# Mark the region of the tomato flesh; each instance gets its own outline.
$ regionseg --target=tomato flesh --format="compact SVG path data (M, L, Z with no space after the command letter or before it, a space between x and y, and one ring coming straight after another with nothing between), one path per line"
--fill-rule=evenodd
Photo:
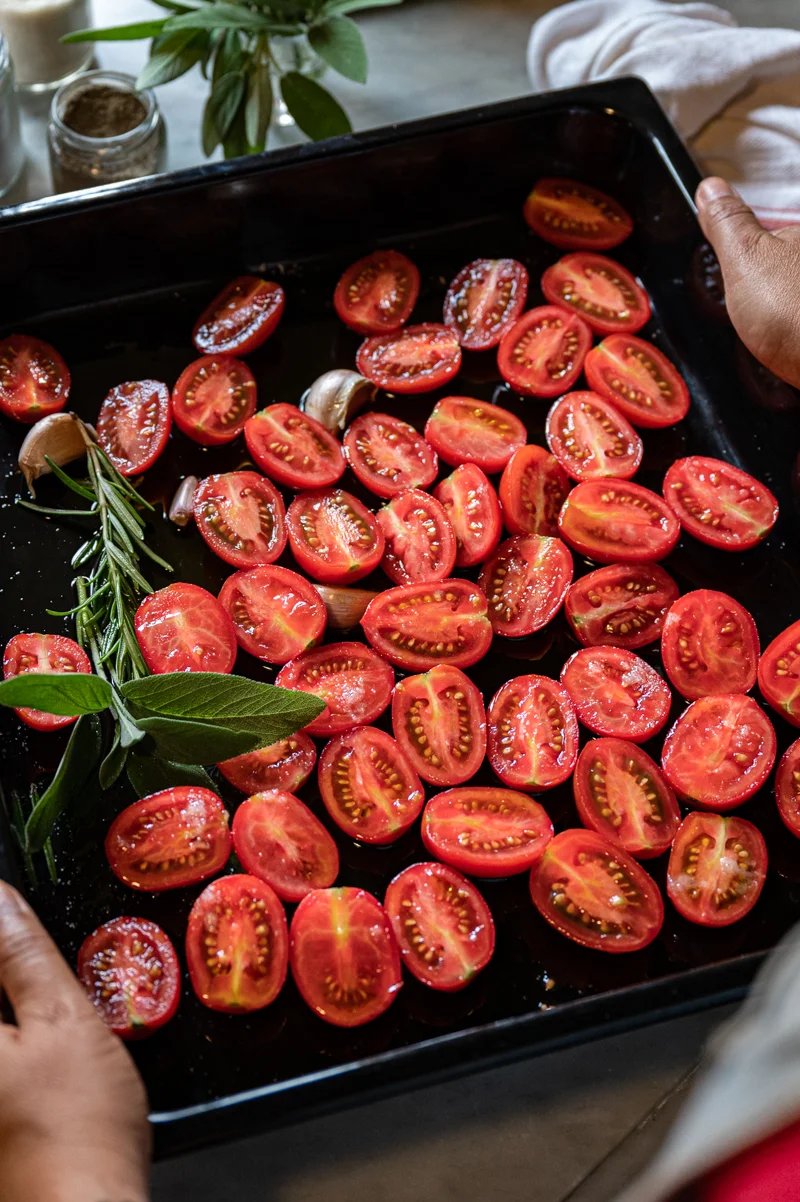
M779 634L767 647L761 656L758 668L758 681L760 690L768 704L794 726L800 726L800 620Z
M573 779L573 787L578 814L585 826L596 831L634 857L643 859L658 856L671 846L681 821L680 812L675 795L656 764L641 748L626 740L605 738L587 742L579 756Z
M212 551L226 562L238 568L246 568L273 563L283 551L287 538L284 504L280 495L268 479L253 471L236 471L208 477L201 481L194 494L193 505L195 519L199 532Z
M217 767L230 784L248 796L271 790L281 790L292 793L299 789L309 778L316 761L316 750L313 742L305 733L298 732L293 735L261 749L219 763Z
M524 424L508 410L470 397L450 396L437 402L426 424L425 437L445 463L454 466L472 462L489 474L500 472L517 449L525 444L527 436Z
M435 488L433 496L442 504L452 526L456 545L455 566L461 568L473 566L482 562L497 547L501 532L501 512L497 494L482 469L470 462L458 467Z
M459 668L440 664L423 674L407 677L399 682L395 688L392 701L392 722L395 738L422 780L438 785L452 786L464 783L472 778L482 763L486 748L486 722L482 694Z
M172 423L172 414L169 391L166 385L153 379L119 384L109 392L104 401L97 420L98 442L121 474L127 477L146 471L154 464L166 446Z
M348 326L359 333L374 334L390 333L399 329L408 321L417 299L420 287L420 274L414 263L404 255L392 250L378 250L353 263L341 276L334 293L334 306L339 317Z
M393 393L412 394L433 390L446 384L457 375L461 365L461 349L456 333L443 324L425 323L404 328L394 333L370 337L360 346L356 359L358 371L377 385Z
M669 506L654 492L630 481L592 481L581 482L570 492L559 516L559 532L564 541L575 550L602 564L651 562L662 559L673 549L680 535L680 524Z
M324 646L305 653L289 663L279 673L275 683L283 688L304 690L320 698L327 704L325 710L305 728L307 734L318 736L331 736L375 721L389 704L394 683L394 672L386 660L361 642L344 642Z
M290 792L281 790L258 792L243 802L235 813L232 831L236 854L247 872L270 886L281 900L292 903L298 902L314 889L330 887L339 873L339 854L332 836L307 806Z
M796 740L787 750L781 758L776 774L775 785L775 795L779 813L786 827L800 839L800 740Z
M425 488L433 482L438 472L438 460L435 452L425 439L409 424L391 415L370 412L357 417L347 430L344 437L344 449L349 465L364 486L380 497L387 498L411 488Z
M359 499L341 489L334 489L302 493L291 502L287 515L288 535L292 551L300 567L316 580L324 584L342 584L353 583L367 575L378 566L384 554L385 544L384 536L374 516Z
M176 383L172 396L172 411L175 422L184 434L202 446L215 446L230 442L240 434L256 408L256 382L247 365L229 355L210 355L194 361L183 372Z
M684 530L702 542L717 548L736 551L750 548L764 539L774 525L778 515L778 501L766 487L747 473L720 460L701 456L693 456L676 461L669 469L664 480L664 497L677 516Z
M137 639L146 664L152 673L187 672L197 671L204 672L231 673L237 654L236 632L227 611L213 595L197 585L179 582L146 596L136 612L134 623Z
M43 417L63 409L69 397L71 382L70 372L60 354L46 342L27 335L11 335L0 342L0 413L26 424L33 424Z
M232 622L236 640L243 649L268 663L284 664L316 644L321 639L326 623L326 610L321 598L311 584L296 572L272 564L234 573L225 581L218 599Z
M337 736L328 743L321 755L318 770L320 794L330 817L345 833L362 842L383 845L395 842L417 819L424 803L424 793L418 776L407 755L391 736L374 727L364 726Z
M471 350L484 350L497 345L505 332L518 317L524 307L528 289L529 278L526 268L515 259L478 259L466 265L450 284L445 298L443 319L446 325L455 330L462 347Z
M509 533L513 535L532 534L553 537L558 535L558 515L571 487L566 473L554 455L538 445L526 445L517 450L504 468L499 487L499 494L502 505L503 521Z
M495 633L508 637L522 637L531 634L547 625L560 610L573 575L573 561L570 552L560 539L532 535L514 537L502 543L482 569L478 582L487 599L491 623Z
M695 590L674 601L664 622L662 640L662 657L665 669L672 684L688 700L718 694L748 692L756 683L760 646L756 625L748 611L730 596L711 590Z
M744 819L708 813L690 813L684 820L676 836L667 871L667 893L679 913L691 922L710 927L720 927L732 924L751 911L759 898L766 879L768 857L765 843L758 829Z
M569 476L578 481L609 477L629 480L639 468L643 453L643 442L628 422L616 409L596 393L588 391L568 393L552 407L547 417L546 434L549 447Z
M126 1040L142 1038L160 1028L174 1016L180 1000L180 965L171 941L161 928L146 919L120 917L100 927L87 937L78 952L77 975L100 1017L113 1033Z
M566 690L549 678L537 675L527 675L514 678L504 684L491 701L488 712L488 757L493 770L503 784L515 789L533 792L545 791L565 782L573 772L578 756L579 729L575 709Z
M472 786L452 789L436 795L428 801L423 814L422 837L426 849L439 859L460 871L483 878L508 877L528 870L539 860L553 834L552 822L541 805L527 794L502 788Z
M615 248L630 235L633 229L633 220L627 212L616 200L599 190L579 181L559 177L539 179L524 203L523 214L528 225L544 240L562 249L571 250L605 250Z
M339 441L315 419L303 413L294 405L282 403L269 406L248 419L244 427L245 440L251 455L263 472L277 483L296 490L329 486L337 482L345 470L345 461Z
M552 304L577 313L594 331L605 334L621 332L634 333L646 324L651 315L649 296L632 274L615 261L598 254L579 252L565 256L545 271L540 283L546 299Z
M649 342L629 334L612 334L588 352L584 367L586 377L591 389L608 399L634 426L645 428L661 428L671 426L686 417L690 404L689 391L681 375L668 358Z
M202 354L247 354L255 350L273 333L280 321L285 305L285 293L279 284L253 276L240 276L229 283L204 310L194 328L192 337L196 349Z
M410 489L397 495L379 511L377 518L385 539L385 550L381 566L386 574L395 584L405 585L428 581L440 581L450 576L455 563L456 549L455 537L450 520L440 502L428 494L418 489Z
M566 595L564 607L566 616L579 641L585 646L608 645L633 650L656 641L660 638L668 610L679 597L678 586L664 570L655 564L611 564L589 573L571 585Z
M488 650L492 637L492 627L488 616L486 596L467 580L451 579L439 583L404 586L390 589L374 598L367 607L361 623L368 640L378 652L399 667L424 671L441 663L463 668L477 662Z
M549 398L557 396L571 388L580 376L587 353L591 347L592 335L589 326L581 317L558 306L544 305L525 312L504 335L499 345L497 358L498 368L505 381L520 394Z
M92 665L86 653L76 642L64 636L34 633L24 633L13 636L6 646L3 659L3 678L8 679L27 672L42 673L91 673ZM16 713L28 726L40 731L51 731L67 727L76 721L76 717L49 714L28 707L14 709Z
M581 723L596 734L625 739L635 743L643 742L661 730L668 718L671 704L670 690L662 679L648 663L628 650L615 647L598 646L579 650L568 659L561 672L561 682L569 694Z

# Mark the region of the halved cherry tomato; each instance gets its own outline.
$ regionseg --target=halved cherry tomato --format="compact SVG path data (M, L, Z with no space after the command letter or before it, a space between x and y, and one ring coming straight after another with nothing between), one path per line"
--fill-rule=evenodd
M177 786L151 795L129 806L119 814L110 827L105 842L105 851L110 866L115 875L131 888L152 893L196 884L222 871L232 850L228 813L219 797L209 789L193 786Z
M245 439L251 455L263 472L278 483L295 490L325 487L337 482L345 470L345 461L340 443L321 423L300 411L295 405L282 403L269 406L250 417L244 427Z
M235 812L233 824L233 842L236 854L246 871L269 885L284 902L298 902L314 889L330 887L339 873L339 854L333 838L321 822L304 803L290 792L276 789L257 793L243 802Z
M486 596L467 580L451 579L440 583L412 585L389 589L372 600L365 611L361 624L369 641L375 649L399 667L424 671L441 663L463 668L477 662L487 651L491 643L492 629L487 613Z
M293 793L301 787L310 776L316 761L316 749L312 740L304 733L299 732L261 749L218 763L217 767L225 778L236 788L247 795L273 790L281 790Z
M455 466L466 463L473 463L489 474L500 472L517 449L524 445L527 437L525 426L516 416L505 409L471 397L449 396L437 402L426 424L425 437L445 463Z
M180 997L180 965L171 941L161 928L146 919L121 917L101 926L86 938L78 953L77 976L105 1024L115 1034L126 1040L145 1037L167 1023L176 1013Z
M388 414L369 412L358 417L348 428L344 437L344 450L348 462L361 484L380 497L387 498L410 488L424 488L433 482L438 472L438 461L436 453L428 443L410 424Z
M430 391L445 385L457 375L461 365L461 350L456 333L443 324L426 323L407 327L394 333L367 338L358 350L356 361L359 372L374 383L390 392L404 394Z
M528 870L539 860L553 834L552 822L542 806L527 794L502 788L473 786L452 789L438 794L429 800L423 813L422 838L427 850L445 863L468 874L486 878L508 877Z
M402 985L402 972L399 952L389 919L377 899L366 891L350 887L314 891L300 903L291 924L290 952L293 977L304 1000L319 1017L336 1026L350 1028L372 1021L388 1009Z
M671 605L678 599L679 591L675 581L656 564L611 564L589 573L571 585L566 596L564 606L566 616L579 641L585 646L608 645L634 650L660 639L665 617Z
M420 274L414 263L404 255L392 250L377 250L350 265L339 280L334 293L334 306L339 317L350 328L362 334L381 334L397 331L408 321L418 297L420 286Z
M215 446L230 442L242 432L247 421L255 412L257 400L255 379L246 364L229 355L212 355L193 361L181 374L173 390L172 409L174 420L183 433L200 445Z
M196 349L202 354L247 354L258 348L275 330L281 318L285 305L285 294L281 286L258 277L245 275L232 280L204 310L194 328L192 337Z
M459 668L441 664L422 674L407 677L395 686L392 702L392 725L397 741L422 779L433 784L451 786L465 783L473 777L482 763L486 748L486 721L482 694Z
M394 584L404 585L427 581L438 581L450 576L455 563L456 543L452 525L441 503L429 494L417 489L409 489L396 495L378 512L377 519L386 540L381 567Z
M545 791L563 783L573 772L578 756L579 729L575 709L567 691L556 682L544 676L526 675L510 679L494 696L489 706L488 756L492 768L503 784L513 788L533 792Z
M3 678L7 679L27 672L42 673L91 673L92 665L85 651L73 640L63 636L37 633L22 633L12 637L6 646L3 659ZM76 717L49 714L29 707L14 709L18 716L29 726L39 731L53 731L70 725L76 721Z
M800 740L797 740L789 747L780 760L775 779L775 795L779 813L786 827L800 839Z
M662 753L662 765L669 782L682 798L711 810L724 811L736 808L761 788L774 764L777 746L775 732L765 713L751 697L743 694L729 694L701 698L690 705L680 716L666 736Z
M546 424L546 436L549 447L569 476L578 481L608 477L630 479L637 471L641 463L643 452L642 440L623 416L601 396L588 390L565 394L549 411Z
M207 886L196 900L189 915L186 943L186 954L192 987L201 1003L210 1009L226 1013L240 1013L260 1010L273 1002L283 986L288 966L288 930L283 906L270 886L251 875L237 874L220 878Z
M41 418L64 408L70 393L71 379L69 370L59 353L46 342L28 335L12 335L0 342L0 413L26 424L33 424Z
M345 833L362 842L382 845L394 842L409 829L421 812L424 801L424 792L414 767L402 748L385 732L370 726L363 726L337 736L329 742L321 754L318 771L320 794L330 817Z
M616 562L633 563L656 561L662 559L673 549L680 535L680 524L672 510L658 494L631 481L597 481L584 481L572 489L559 515L559 532L564 541L575 550L598 562L609 564Z
M568 477L555 456L538 445L525 445L515 452L504 468L499 487L504 524L511 535L534 534L551 537L558 536L558 515L571 487Z
M709 813L689 813L680 826L671 852L667 874L667 893L679 913L688 920L703 926L720 927L732 924L751 911L759 897L766 879L768 858L766 845L758 829L746 820Z
M528 289L529 277L525 266L514 259L477 259L463 268L449 285L444 303L443 321L456 332L462 347L472 350L484 350L497 345L505 332L518 317L524 307Z
M531 874L530 886L532 899L538 911L551 926L578 944L610 953L632 952L644 948L656 938L663 924L664 910L661 895L654 881L631 856L595 831L573 829L564 831L551 840Z
M541 629L553 619L561 607L573 576L574 565L570 552L560 539L531 535L514 537L503 542L481 570L478 583L486 595L491 623L495 633L510 637L523 637Z
M301 493L291 502L287 515L288 535L292 551L300 567L316 580L324 584L342 584L353 583L367 575L379 565L385 549L384 536L375 517L360 500L341 488Z
M579 650L568 659L562 670L560 679L570 696L582 724L597 734L625 739L638 744L655 735L666 724L671 704L670 690L662 679L647 662L624 648L599 646Z
M219 594L220 603L232 621L237 642L249 653L268 663L284 664L316 644L322 637L326 622L326 609L319 595L310 583L296 572L273 565L266 565L244 571L235 572L226 580Z
M542 277L541 286L547 300L552 304L576 313L584 319L593 330L603 334L623 332L634 333L646 324L652 314L647 293L630 272L616 262L602 255L583 252L578 252L565 256L547 269Z
M692 456L677 461L669 468L664 481L664 497L679 519L683 529L703 543L726 550L739 551L755 546L770 532L778 517L778 502L769 489L749 474L723 461L703 456Z
M681 821L680 811L674 794L659 768L646 752L632 742L619 739L603 738L587 742L579 756L573 779L575 801L581 821L635 858L645 859L660 855L671 846Z
M445 992L463 989L491 960L495 945L495 927L488 905L473 883L447 865L431 862L411 865L394 878L388 887L384 903L405 965L416 978L432 988Z
M189 672L193 671L231 673L237 652L236 632L227 611L213 595L197 585L184 582L177 582L144 597L135 615L136 636L146 664L152 673Z
M456 542L455 565L461 568L473 566L482 562L497 546L501 533L501 512L497 494L481 468L474 464L468 463L458 467L436 487L433 495L443 506L452 526Z
M723 593L703 589L688 593L674 602L664 621L662 639L662 658L667 675L675 688L689 700L716 694L748 692L756 683L760 646L756 625L748 611L731 597Z
M193 506L195 519L199 532L210 548L226 562L238 568L246 568L273 563L283 551L287 540L284 502L270 480L253 471L236 471L207 477L199 483L194 495Z
M394 672L386 660L361 642L344 642L324 646L305 653L282 668L275 683L284 688L302 690L325 700L326 709L305 728L307 734L318 736L331 736L375 721L389 704L394 683Z
M166 446L172 423L172 414L169 391L166 385L153 379L119 384L109 392L104 401L97 420L98 442L122 475L131 476L147 470L154 464Z
M543 239L562 249L606 250L617 246L629 236L633 229L633 220L625 209L609 195L585 183L565 178L543 178L538 181L525 201L523 214L528 225Z
M588 352L584 366L587 381L593 390L606 398L635 426L646 428L661 428L671 426L685 417L690 405L689 391L681 375L668 358L649 342L629 334L612 334Z
M591 329L581 317L558 306L548 305L536 307L524 313L504 335L498 349L497 363L501 375L511 387L521 394L547 398L557 396L571 388L579 377L592 341Z
M758 683L765 700L783 717L794 726L800 726L800 620L789 626L769 644L761 656L758 667Z

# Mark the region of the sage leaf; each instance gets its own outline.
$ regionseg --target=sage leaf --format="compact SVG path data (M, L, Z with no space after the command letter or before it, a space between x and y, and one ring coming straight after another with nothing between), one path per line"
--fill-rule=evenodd
M137 80L137 88L144 89L160 85L182 76L204 57L205 49L205 37L194 31L178 31L161 39L151 53L151 57L140 73ZM141 539L141 531L131 531L134 536Z
M169 788L184 785L192 785L217 791L212 779L202 767L196 765L182 764L166 759L154 753L146 753L138 749L131 752L127 761L127 773L129 781L139 799Z
M101 29L91 28L73 32L64 36L59 40L63 43L71 43L105 41L116 41L137 40L157 37L171 18L161 18L154 20L134 23L126 25Z
M107 681L97 675L86 673L38 673L28 672L0 682L0 704L16 708L28 707L59 716L72 716L102 712L110 706L112 699L112 690Z
M273 98L269 67L261 62L255 68L250 77L248 84L248 94L245 109L245 132L249 148L253 152L264 151L272 114Z
M326 703L311 694L287 689L235 675L196 672L192 673L167 673L149 676L123 684L120 690L127 702L160 715L195 720L210 720L222 725L234 726L238 719L268 718L282 729L272 741L288 736L309 723L323 711Z
M102 746L102 726L99 718L94 715L85 715L75 724L63 756L52 782L36 803L27 821L25 829L25 844L27 852L31 854L41 851L50 835L57 819L65 809L83 790L100 757Z
M209 158L221 140L214 121L214 115L210 95L204 105L202 124L201 141L203 152Z
M240 72L231 72L221 77L213 86L209 99L210 118L213 122L219 140L224 141L233 122L240 104L244 95L245 85L244 75Z
M194 721L157 715L138 719L138 726L152 737L158 754L165 758L186 764L211 764L255 750L276 740L271 739L267 728L267 738L263 735L265 719L261 720L262 725L252 730L246 725L234 728L210 722Z
M355 22L348 17L341 15L333 15L325 22L311 28L308 35L309 44L321 58L340 74L358 83L366 83L368 68L367 53L361 32Z
M167 19L166 28L170 31L180 29L218 29L225 28L238 29L248 33L263 34L278 36L292 36L303 32L303 25L278 22L264 14L258 13L241 5L226 3L215 3L206 5L194 11L178 15Z
M234 115L233 120L223 141L224 158L229 159L247 155L249 151L245 127L245 100L243 92L241 101Z
M119 727L115 731L114 741L110 750L100 765L98 776L100 787L104 790L110 789L116 782L124 770L130 748L121 744Z
M220 30L218 31L219 40L214 60L212 75L212 85L216 85L219 80L226 74L242 70L246 61L240 32L236 30Z
M321 6L320 15L323 19L336 14L342 14L366 8L381 7L399 4L403 0L328 0Z
M346 113L332 95L316 82L296 71L291 71L281 77L281 93L288 110L301 130L315 141L351 132L351 125Z

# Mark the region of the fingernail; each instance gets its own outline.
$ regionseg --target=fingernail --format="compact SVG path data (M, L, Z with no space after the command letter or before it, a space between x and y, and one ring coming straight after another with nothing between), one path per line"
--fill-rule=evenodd
M735 187L725 180L719 177L710 177L703 180L698 189L698 198L708 202L724 198L731 197L741 198Z
M12 918L28 912L28 908L27 904L21 896L13 887L0 880L0 919L5 918Z

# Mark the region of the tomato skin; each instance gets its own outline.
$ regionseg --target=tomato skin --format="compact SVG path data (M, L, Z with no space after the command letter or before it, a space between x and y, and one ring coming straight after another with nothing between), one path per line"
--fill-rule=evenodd
M621 848L594 831L573 829L561 832L550 841L541 859L531 872L530 887L533 902L542 917L559 932L582 946L614 954L638 951L650 944L660 932L664 918L663 900L656 884L638 863ZM623 921L624 908L619 905L620 895L627 901L637 898L637 903ZM606 916L596 913L597 908L603 909Z
M444 323L456 332L462 347L471 350L485 350L497 345L505 332L519 316L524 306L528 291L529 277L526 268L515 259L477 259L464 267L449 285L445 299L443 317Z
M800 740L796 740L786 751L779 762L775 780L775 794L778 810L785 827L800 839Z
M197 487L193 501L194 516L199 532L212 551L226 562L237 568L248 568L273 563L282 553L287 542L286 516L282 498L269 479L251 471L238 471L206 477Z
M345 469L345 461L340 442L319 422L293 405L281 403L271 405L253 415L245 422L244 433L248 449L259 468L269 477L285 487L297 490L330 486L339 480Z
M423 674L406 677L395 686L392 701L392 725L396 740L421 778L430 783L441 786L455 786L469 781L481 766L486 748L486 718L482 694L463 672L452 666L440 664Z
M648 663L628 650L614 647L599 646L579 650L568 659L562 670L560 679L570 696L581 723L596 734L625 739L635 743L643 742L660 731L667 721L671 705L671 693L663 680Z
M450 576L455 563L456 545L452 525L440 502L428 494L418 489L411 489L395 495L379 512L377 518L386 540L384 554L381 565L386 574L395 584L404 585L441 580Z
M594 830L635 858L646 859L659 856L671 846L681 821L680 811L674 793L654 761L637 745L626 740L603 738L590 741L584 747L578 759L573 780L574 795L579 817L587 828Z
M311 739L304 733L298 732L291 736L259 750L226 760L217 764L218 769L229 783L248 796L272 790L280 790L293 793L301 787L310 776L316 761L316 749Z
M172 424L172 413L169 390L165 384L153 379L119 384L108 393L101 407L97 422L98 442L122 475L128 477L148 470L156 461L166 447Z
M481 468L468 462L459 466L435 488L433 495L442 505L450 521L456 541L455 566L462 568L474 566L482 562L497 546L501 533L501 510L496 492Z
M197 884L222 871L232 850L228 813L219 797L210 790L194 786L176 786L151 795L129 806L119 814L110 827L105 842L105 853L112 871L123 883L136 890L155 893Z
M576 252L565 256L545 271L542 277L541 286L546 299L553 305L562 307L581 316L594 331L603 334L611 334L621 332L634 333L644 326L651 317L649 296L633 275L615 261L599 254Z
M370 644L393 664L406 669L424 671L441 663L463 668L474 664L488 651L492 637L492 626L487 614L486 596L467 580L451 579L440 583L403 586L387 590L373 599L365 611L361 624Z
M488 710L488 757L495 774L508 787L529 792L545 791L565 782L573 772L578 757L579 731L576 712L568 693L555 681L539 675L525 675L508 680L493 697Z
M709 695L748 692L756 683L760 646L756 625L748 611L730 596L711 590L697 590L686 594L674 602L665 619L662 636L662 658L667 675L674 688L690 701Z
M300 903L291 923L290 950L292 974L303 999L320 1018L336 1027L353 1028L374 1020L389 1008L402 985L400 954L389 919L380 903L368 892L350 887L341 888L316 890Z
M755 906L766 880L768 857L766 845L758 829L746 820L714 814L693 812L688 814L678 830L670 856L667 874L667 894L678 912L689 921L707 927L724 927L738 921ZM720 898L720 889L724 884L726 890ZM728 895L732 889L734 896L731 900Z
M578 181L565 178L555 177L539 179L526 199L523 209L523 215L528 225L544 240L562 249L571 250L605 250L614 248L627 239L633 230L633 220L624 208L614 199L598 189Z
M469 786L447 790L430 798L424 810L421 830L423 843L430 854L459 871L486 879L508 877L527 871L539 860L553 834L552 822L542 806L527 794L502 788Z
M800 620L789 626L770 643L760 657L758 668L758 682L761 693L772 708L794 726L800 726L800 634Z
M214 596L199 586L183 582L177 582L144 597L134 618L136 637L146 664L152 673L185 672L199 671L206 672L230 673L234 667L237 651L236 632L227 612Z
M317 817L299 798L285 790L269 790L252 795L240 805L234 816L232 832L235 851L246 872L267 884L283 902L296 903L315 889L329 887L334 883L339 872L339 854L333 838Z
M176 424L182 432L194 441L204 446L217 446L230 442L242 432L248 419L254 414L257 404L255 379L246 364L231 356L221 355L209 355L196 360L187 366L178 379L172 393L172 412Z
M88 656L76 642L64 636L34 633L22 633L12 637L6 646L3 659L3 678L7 679L26 672L69 672L92 673L92 666ZM14 709L17 716L31 728L41 731L53 731L72 725L77 717L48 714L28 707Z
M380 564L385 548L384 536L374 515L353 495L341 489L302 492L291 502L287 515L288 537L293 554L302 570L323 584L353 584L371 572Z
M554 404L548 414L546 425L546 436L549 447L569 476L578 481L607 478L630 479L640 467L643 454L643 442L624 417L602 397L591 391L570 392Z
M247 354L258 348L274 331L279 323L285 307L285 295L281 285L253 276L244 275L236 278L224 287L203 312L195 325L192 336L195 347L201 354Z
M723 461L704 456L691 456L675 462L667 472L663 487L664 497L677 516L684 530L705 544L725 550L739 551L751 548L764 539L776 522L779 510L778 502L769 489L749 474ZM721 496L723 488L728 496Z
M482 568L478 582L487 598L491 623L495 633L507 637L525 637L546 626L559 612L573 576L574 567L571 553L560 539L531 535L514 537L503 542Z
M461 365L461 349L456 334L443 324L425 323L406 327L394 333L367 338L358 350L356 361L358 371L381 388L396 394L414 394L433 390L446 384L457 375Z
M589 325L575 313L570 313L560 306L544 305L525 312L504 335L499 345L497 358L498 368L504 380L519 393L546 398L555 397L572 388L580 376L587 353L591 347L592 335Z
M615 646L633 650L659 640L668 610L679 597L678 586L664 570L655 564L611 564L589 573L572 584L567 593L564 604L565 614L578 640L585 646Z
M559 516L559 532L564 541L574 550L602 564L651 562L663 559L674 547L680 535L680 524L669 506L654 492L630 481L585 481L573 488L563 506Z
M233 627L235 639L244 650L267 663L284 664L315 645L322 638L327 618L325 606L313 586L296 572L273 565L264 565L244 571L235 572L225 581L219 595L219 601Z
M437 401L425 426L425 437L444 462L452 466L473 463L489 474L500 472L517 449L525 444L527 436L524 424L515 415L500 407L474 398L462 396L450 396Z
M440 863L430 862L411 865L395 877L388 887L384 903L406 968L422 983L442 992L454 992L467 986L491 960L495 945L495 928L490 909L474 884L452 868ZM449 934L443 937L443 927Z
M281 687L306 691L326 700L326 709L304 729L308 735L328 737L374 722L389 705L394 684L394 672L384 658L362 643L344 642L324 646L305 653L284 666L274 682Z
M351 264L338 281L333 298L334 306L338 316L350 328L361 334L382 334L399 330L408 320L416 303L420 287L420 274L414 263L403 254L392 250L377 250Z
M348 464L364 486L381 498L390 498L410 488L425 488L434 481L438 472L438 461L436 453L424 438L409 424L388 414L370 412L357 417L349 426L344 437L344 451Z
M590 388L607 399L635 426L642 428L664 428L675 424L686 416L690 406L690 395L682 376L668 358L649 342L630 334L611 334L587 353L584 369Z
M163 930L154 923L142 918L119 917L101 926L86 938L78 953L77 975L102 1020L113 1033L126 1041L146 1037L167 1023L176 1013L180 998L180 965L172 943Z
M320 794L329 815L342 831L363 843L385 845L395 842L412 826L421 812L424 801L424 792L414 767L402 748L385 732L374 727L363 726L333 737L321 754L318 771Z
M0 412L24 424L33 424L43 417L61 410L65 407L70 393L71 376L64 360L54 348L42 340L26 335L12 335L0 341Z

